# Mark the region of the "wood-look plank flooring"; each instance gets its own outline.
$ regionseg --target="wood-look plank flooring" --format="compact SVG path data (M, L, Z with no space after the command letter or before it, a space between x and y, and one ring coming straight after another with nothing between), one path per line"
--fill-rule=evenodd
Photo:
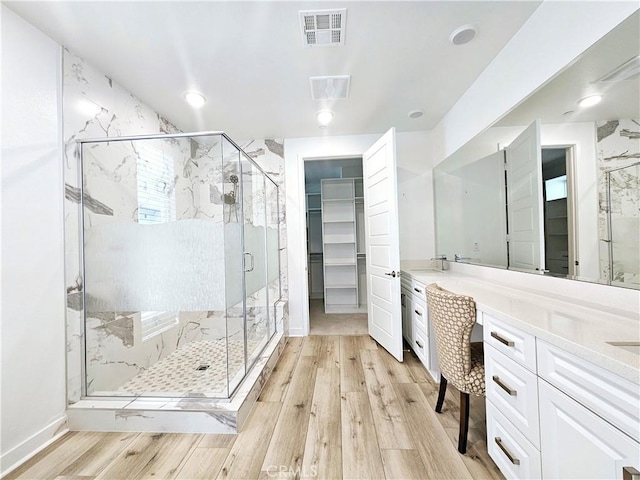
M483 398L472 397L468 452L464 456L457 453L459 394L450 386L441 415L434 412L438 388L413 353L405 352L405 362L399 363L367 336L313 336L290 339L276 367L240 433L236 435L71 432L8 475L5 480L30 480L165 479L169 480L302 478L309 479L503 479L502 475L487 454Z

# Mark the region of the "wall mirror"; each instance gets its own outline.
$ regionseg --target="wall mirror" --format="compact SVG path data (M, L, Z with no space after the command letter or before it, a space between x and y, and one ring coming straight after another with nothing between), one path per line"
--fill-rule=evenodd
M493 125L439 164L434 170L437 254L446 254L448 259L482 265L564 277L631 288L640 287L640 13L636 11L557 75ZM587 106L583 102L596 101L595 95L601 96L598 103Z

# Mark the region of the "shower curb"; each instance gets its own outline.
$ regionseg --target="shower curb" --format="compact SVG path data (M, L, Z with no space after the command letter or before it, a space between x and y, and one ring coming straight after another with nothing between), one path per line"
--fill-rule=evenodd
M209 433L220 433L231 434L239 432L284 349L288 337L279 332L273 337L253 367L230 400L195 398L86 398L68 406L67 411L69 430L75 431L126 432Z

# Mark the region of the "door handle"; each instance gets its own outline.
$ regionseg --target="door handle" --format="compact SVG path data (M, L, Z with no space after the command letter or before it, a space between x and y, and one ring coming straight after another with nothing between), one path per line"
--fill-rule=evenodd
M398 275L395 273L397 272L393 271L389 273L385 273L385 275L390 276L394 278Z
M251 267L247 269L246 266L247 264L246 259L244 263L245 268L244 272L252 272L254 269L254 257L252 253L248 252L244 252L245 258L246 258L247 254L249 256L251 261L250 263Z

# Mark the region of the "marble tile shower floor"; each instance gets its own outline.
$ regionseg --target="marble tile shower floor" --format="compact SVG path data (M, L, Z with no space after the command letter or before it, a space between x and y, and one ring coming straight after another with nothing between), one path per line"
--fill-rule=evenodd
M223 339L215 341L200 341L188 343L134 377L117 390L119 394L127 393L137 396L160 396L164 397L179 396L216 397L227 396L227 342ZM233 387L235 378L241 378L244 374L244 353L242 340L229 340L228 344L229 358L229 380ZM247 339L248 352L253 352L260 347L261 340Z

